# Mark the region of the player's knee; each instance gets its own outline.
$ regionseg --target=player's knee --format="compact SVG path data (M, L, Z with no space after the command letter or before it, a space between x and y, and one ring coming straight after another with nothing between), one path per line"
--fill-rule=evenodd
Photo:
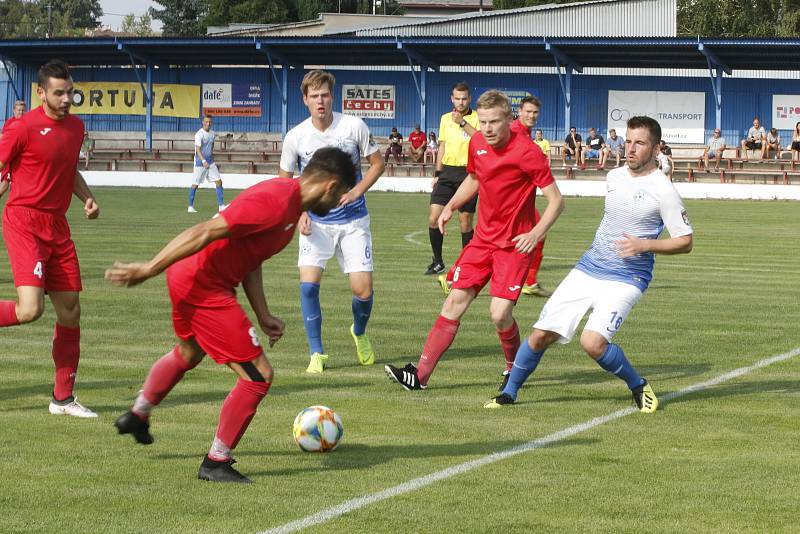
M16 314L20 324L29 323L35 321L41 317L44 311L44 306L42 302L22 302L17 305Z
M584 333L581 337L580 344L584 351L595 360L600 358L604 353L608 344L608 343L605 339L598 335L587 335Z

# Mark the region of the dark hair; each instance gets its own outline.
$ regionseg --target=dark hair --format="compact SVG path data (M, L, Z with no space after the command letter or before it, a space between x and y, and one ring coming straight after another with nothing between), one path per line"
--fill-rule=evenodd
M519 108L521 108L524 104L528 104L528 103L532 104L538 108L541 108L541 102L538 97L537 97L533 95L529 95L521 99L519 104Z
M459 91L464 91L471 95L471 91L469 86L466 81L462 81L457 83L453 86L452 92Z
M39 68L38 73L38 85L46 89L49 78L53 78L65 80L69 80L71 77L67 64L60 60L50 60Z
M213 120L213 116L207 113L202 116L202 120L208 118Z
M652 145L658 145L662 134L660 124L653 118L646 116L633 116L627 122L627 130L644 128L648 130L649 135Z
M314 154L309 162L304 169L302 174L313 179L325 179L332 176L336 177L338 181L349 189L355 186L356 176L356 170L350 155L338 148L334 147L325 147L317 150Z

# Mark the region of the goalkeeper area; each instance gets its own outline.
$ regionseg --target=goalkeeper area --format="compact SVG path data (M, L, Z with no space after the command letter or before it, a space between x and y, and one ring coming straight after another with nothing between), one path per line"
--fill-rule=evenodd
M441 361L427 391L407 392L387 380L382 365L415 362L444 298L435 278L421 274L431 257L426 228L428 194L371 192L367 196L373 234L375 303L368 329L376 354L376 366L359 366L349 332L351 293L345 277L332 261L322 289L323 337L329 358L324 375L307 375L308 354L299 304L296 237L285 251L264 263L264 284L271 311L286 322L286 335L266 353L276 370L273 386L235 452L256 484L245 486L206 483L196 480L197 466L208 448L221 405L235 377L206 358L151 415L154 444L145 448L118 434L111 423L130 406L151 364L174 345L168 297L163 275L131 290L114 288L103 279L104 270L114 262L148 260L178 232L217 212L213 194L197 194L197 214L186 214L186 189L93 187L102 212L99 220L87 222L77 201L68 214L82 269L82 354L76 387L80 401L100 414L94 421L48 414L53 368L50 352L54 314L49 301L39 322L0 331L0 432L4 461L0 530L8 532L114 532L380 532L577 532L796 531L800 476L800 306L798 302L800 215L797 202L684 200L695 230L692 254L657 257L653 282L615 339L663 402L656 414L623 413L632 403L623 383L599 369L575 343L550 348L513 407L485 411L482 403L496 394L503 365L502 353L488 313L489 296L480 296L463 319L457 339ZM590 244L603 213L603 198L566 198L566 209L548 235L540 281L553 290ZM338 448L330 454L302 453L292 440L292 420L302 408L318 404L332 407L343 420L344 436ZM528 334L546 299L522 296L514 312L522 334ZM4 246L0 252L0 299L16 298ZM460 236L453 220L443 254L449 267L460 251ZM226 202L238 193L227 189Z

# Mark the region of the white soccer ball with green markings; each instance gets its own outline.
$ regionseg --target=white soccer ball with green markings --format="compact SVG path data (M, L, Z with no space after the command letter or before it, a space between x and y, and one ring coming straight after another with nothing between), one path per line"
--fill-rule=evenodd
M306 408L297 415L293 424L293 436L295 441L302 450L308 452L328 452L334 450L338 445L343 435L343 427L341 419L331 408L318 405Z

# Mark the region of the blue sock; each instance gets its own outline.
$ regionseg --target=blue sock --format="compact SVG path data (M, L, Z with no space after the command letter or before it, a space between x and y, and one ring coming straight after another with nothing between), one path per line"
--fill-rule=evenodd
M193 206L194 205L195 197L197 190L197 188L190 188L189 195L189 206Z
M536 352L530 345L527 340L524 340L518 349L508 382L502 393L509 394L515 401L519 389L527 379L535 370L545 350Z
M626 383L631 390L644 384L645 380L639 375L625 356L623 350L617 344L609 343L603 355L597 362L603 369L615 375Z
M218 206L222 206L224 203L224 195L222 186L217 186L216 188L216 192L218 204Z
M322 317L320 301L319 297L320 285L315 283L300 282L300 294L301 308L310 354L317 353L324 353L321 339Z
M368 321L370 317L373 304L373 294L371 294L366 301L354 296L352 299L352 310L354 321L354 325L353 330L355 335L359 336L364 334Z

